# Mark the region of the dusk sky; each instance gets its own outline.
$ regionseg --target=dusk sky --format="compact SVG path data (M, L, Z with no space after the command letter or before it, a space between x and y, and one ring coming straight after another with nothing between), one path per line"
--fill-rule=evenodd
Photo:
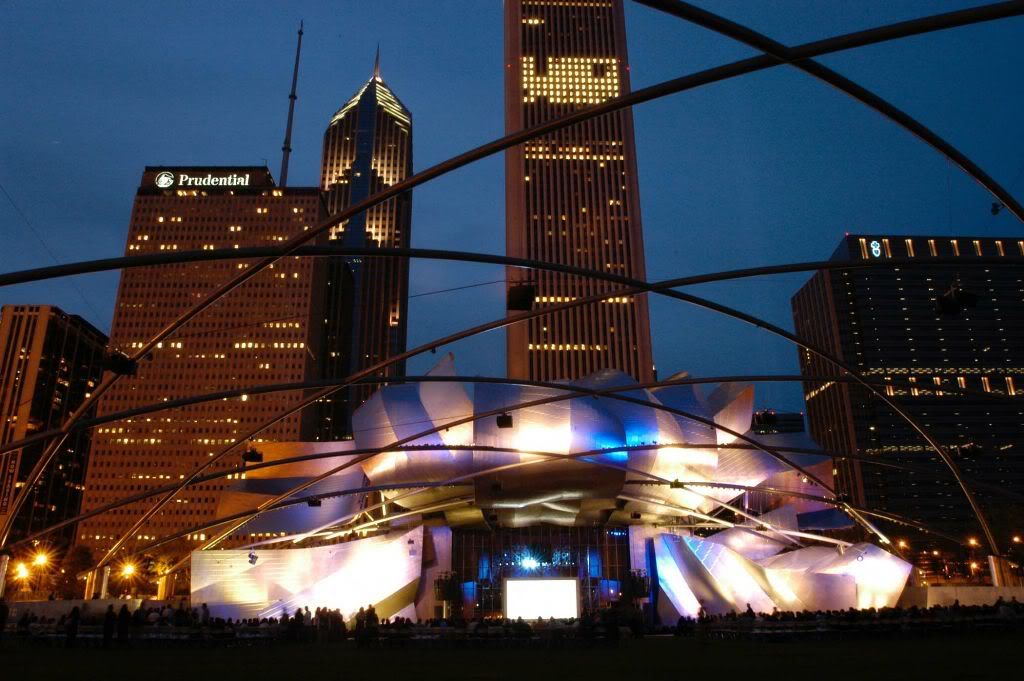
M414 164L417 171L503 134L502 4L497 0L287 2L137 2L77 3L17 0L0 5L0 185L1 270L6 271L123 254L134 193L145 165L268 165L278 176L297 26L306 21L289 185L317 185L321 137L330 117L371 75L374 53L380 43L383 78L414 115ZM724 269L827 259L845 232L905 234L1018 236L1024 231L1010 214L991 215L989 195L931 149L872 111L794 69L780 67L640 106L634 111L648 277L651 281ZM1024 19L1017 18L936 33L826 57L822 61L909 112L965 152L1016 196L1024 195L1024 87ZM655 359L662 378L682 369L698 376L798 372L795 347L757 330L657 296L651 302ZM414 191L412 241L417 247L504 253L504 158L498 155ZM980 3L961 1L734 0L699 4L790 45ZM725 38L627 1L627 27L634 89L754 54ZM504 315L504 287L494 283L463 291L415 297L410 304L409 346ZM109 331L118 277L117 272L2 289L0 303L56 304ZM792 328L789 299L808 274L697 287L691 291ZM414 261L410 288L413 295L504 278L501 267ZM504 374L504 335L498 331L452 346L461 374ZM755 405L802 410L799 385L760 385ZM408 373L423 373L436 357L428 355L410 363Z

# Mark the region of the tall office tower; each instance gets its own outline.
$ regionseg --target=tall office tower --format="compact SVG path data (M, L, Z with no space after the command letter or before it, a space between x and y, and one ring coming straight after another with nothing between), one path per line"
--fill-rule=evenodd
M577 266L628 277L645 278L645 269L632 115L625 109L525 143L506 152L506 248L508 255ZM628 92L630 85L622 0L505 0L505 68L506 130L510 132L536 125ZM507 330L508 375L541 380L578 378L604 368L620 369L641 381L652 380L653 368L647 299L641 296L608 299L600 303L514 325ZM610 290L616 285L577 277L509 269L507 273L510 308L518 307L514 300L533 285L536 305L552 305Z
M322 264L318 259L291 257L277 262L198 316L139 363L137 375L124 378L99 401L101 416L167 400L254 385L303 381L319 376L318 356L322 325L317 292L322 289ZM317 187L277 189L266 167L146 167L136 194L125 255L277 245L316 224L321 203ZM242 435L301 400L301 390L220 400L126 419L98 427L94 435L83 510L88 511L139 492L176 481ZM111 335L111 347L129 354L171 321L251 264L253 260L224 260L125 269L121 277ZM214 519L220 491L230 482L219 480L188 487L130 539L145 543ZM78 534L79 542L105 551L152 504L150 499L83 521ZM315 410L306 409L261 432L253 442L310 439L314 432ZM193 533L170 551L176 555L192 549L206 534ZM242 446L213 470L240 465Z
M1024 429L1024 274L1024 241L1015 239L883 236L854 236L842 240L832 260L857 262L905 257L926 262L933 257L961 258L958 267L921 266L898 268L868 268L817 272L791 300L797 333L850 363L869 380L882 383L885 393L921 422L949 452L995 523L999 543L1011 545L1013 534L1024 534L1024 528L1012 526L1016 497L1007 497L1003 491L1024 489ZM855 453L908 469L886 467L845 459L837 463L836 486L857 504L906 516L944 533L966 539L969 535L984 543L969 506L954 479L920 435L877 399L860 387L828 380L804 382L809 428L813 438L829 451ZM837 373L826 362L801 350L800 363L804 376L829 376ZM976 294L976 303L947 295L956 277L963 292ZM975 260L982 255L1020 264L1013 267L979 265Z
M379 52L372 77L335 113L324 134L321 170L321 189L325 192L327 211L332 215L407 178L412 172L412 116L381 78ZM325 348L324 377L344 377L406 350L409 264L408 259L386 258L333 259L328 265L327 292L325 303ZM410 245L411 215L411 193L407 192L348 220L330 233L329 239L351 248L402 248ZM363 386L339 392L324 402L321 439L343 439L351 436L350 415L377 387ZM405 362L399 362L377 375L404 375Z
M102 376L107 337L81 317L67 314L53 306L5 305L0 315L0 444L16 441L38 432L60 427L68 415L77 409L99 382ZM10 536L13 541L78 514L81 506L90 433L86 430L71 435L60 448L18 515ZM15 495L20 492L32 468L38 461L46 446L44 442L0 455L0 524L7 519ZM65 543L73 538L74 528L70 526L47 538Z

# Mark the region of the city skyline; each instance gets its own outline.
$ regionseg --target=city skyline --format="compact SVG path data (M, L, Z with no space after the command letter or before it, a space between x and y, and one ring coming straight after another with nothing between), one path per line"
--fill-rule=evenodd
M275 173L299 13L307 22L289 183L312 186L321 120L337 106L317 99L317 91L345 92L361 83L378 38L396 89L417 113L419 128L439 132L418 137L416 156L424 166L453 151L501 133L501 14L498 2L457 23L460 3L440 4L429 19L407 8L366 10L354 5L329 12L303 7L254 20L222 11L203 16L211 27L232 20L238 40L219 45L215 59L180 65L163 45L183 36L199 55L216 43L201 22L171 17L145 46L110 28L68 40L58 57L28 68L24 41L39 39L30 21L4 54L16 97L11 126L0 139L9 165L0 168L0 180L61 261L117 254L123 241L131 182L113 181L153 162L225 163L250 161L255 138ZM989 216L990 198L936 155L876 115L799 75L777 68L770 73L636 108L638 154L650 278L771 262L822 259L843 231L997 235L1016 230L1011 216ZM1018 95L1003 87L1015 52L1011 40L1018 19L973 27L828 59L829 64L877 89L959 144L1013 192L1019 192L1018 166L1004 149L1019 146L1019 132L1011 123ZM796 353L786 344L765 340L758 332L669 302L652 300L656 362L663 366L685 366L698 375L796 370ZM417 246L502 252L502 163L494 160L416 193ZM627 8L634 88L748 53L730 42L629 3ZM752 24L779 40L811 39L922 13L923 4L822 11L811 3L770 7L708 7ZM504 305L500 284L462 292L457 318L443 321L437 311L452 308L450 294L416 298L411 310L414 345L466 324L499 317ZM96 275L71 283L10 288L10 302L55 302L107 329L116 276ZM769 281L701 288L715 298L789 326L787 299L805 277L791 276ZM109 94L82 99L105 55L96 35L112 42L120 53L138 54L139 71L163 73L164 98L153 96L144 104L126 102L118 83L141 87L136 70L108 67L119 80ZM414 263L412 294L502 278L502 269ZM490 373L502 345L487 337L452 347L468 372ZM51 263L9 204L1 207L26 258L5 268ZM357 26L376 13L393 22L386 36L346 34L343 41L326 27ZM239 76L226 89L239 96L200 96L195 88L228 64ZM800 388L767 386L760 406L800 409ZM116 127L131 142L110 146L113 103L138 115ZM422 36L425 30L448 31L453 37L426 54ZM88 20L71 12L47 30L58 35ZM240 33L257 25L268 47L248 47ZM55 152L66 152L64 171L50 175L41 171ZM62 187L56 207L41 205L41 186ZM82 85L64 87L53 68L69 66ZM986 108L979 126L974 102L998 96L1001 105ZM52 132L90 123L89 133L74 139ZM86 103L69 116L58 103L69 96ZM91 238L70 248L69 234L85 229ZM965 7L965 3L928 4L928 12ZM84 47L94 51L92 61L68 61ZM84 306L74 287L87 293L98 314ZM38 91L29 78L51 83L52 92ZM423 373L429 362L410 362L409 373ZM705 351L710 336L721 339L715 354ZM830 153L814 160L808 153L825 145ZM458 193L464 182L475 188L471 196ZM126 27L142 18L128 10ZM453 108L460 112L460 125L451 125ZM337 64L351 74L338 82ZM17 24L17 7L3 10ZM935 57L925 72L918 61ZM222 60L228 46L239 56ZM29 134L45 122L46 133Z

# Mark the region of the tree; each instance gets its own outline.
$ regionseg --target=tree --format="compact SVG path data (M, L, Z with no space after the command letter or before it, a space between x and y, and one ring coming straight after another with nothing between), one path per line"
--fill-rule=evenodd
M76 599L82 597L84 588L83 581L77 578L78 574L92 568L95 564L94 558L90 549L84 546L74 546L66 552L61 563L59 572L55 575L54 586L54 592L57 598L66 599Z

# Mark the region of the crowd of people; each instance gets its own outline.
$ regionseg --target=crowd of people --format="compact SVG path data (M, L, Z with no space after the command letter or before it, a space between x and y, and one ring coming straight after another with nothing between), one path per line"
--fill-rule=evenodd
M89 604L74 607L58 618L37 616L27 609L13 622L7 622L8 605L0 599L0 638L5 630L28 642L69 647L84 645L108 648L126 648L150 645L245 645L264 641L334 643L352 639L357 647L403 645L410 643L453 645L545 645L614 643L622 638L661 634L701 638L747 638L765 640L832 636L868 636L1018 628L1024 621L1024 603L1001 599L989 606L963 606L958 601L949 606L847 610L756 613L749 604L743 613L709 614L701 607L696 617L680 617L674 627L646 625L639 609L621 606L583 614L580 618L531 620L498 618L413 620L403 617L379 618L373 605L361 608L347 620L340 610L300 608L277 617L239 619L214 617L205 603L194 609L185 604L143 605L133 610L126 604L91 609Z
M748 603L744 613L733 612L711 615L701 607L696 617L680 617L673 632L678 636L694 636L702 638L741 638L786 639L790 638L863 635L868 637L895 634L935 633L943 631L960 632L974 630L1015 629L1024 623L1024 605L1014 597L1007 601L1000 597L993 605L961 605L958 600L949 606L916 607L892 607L821 611L779 611L775 609L770 613L756 613Z

